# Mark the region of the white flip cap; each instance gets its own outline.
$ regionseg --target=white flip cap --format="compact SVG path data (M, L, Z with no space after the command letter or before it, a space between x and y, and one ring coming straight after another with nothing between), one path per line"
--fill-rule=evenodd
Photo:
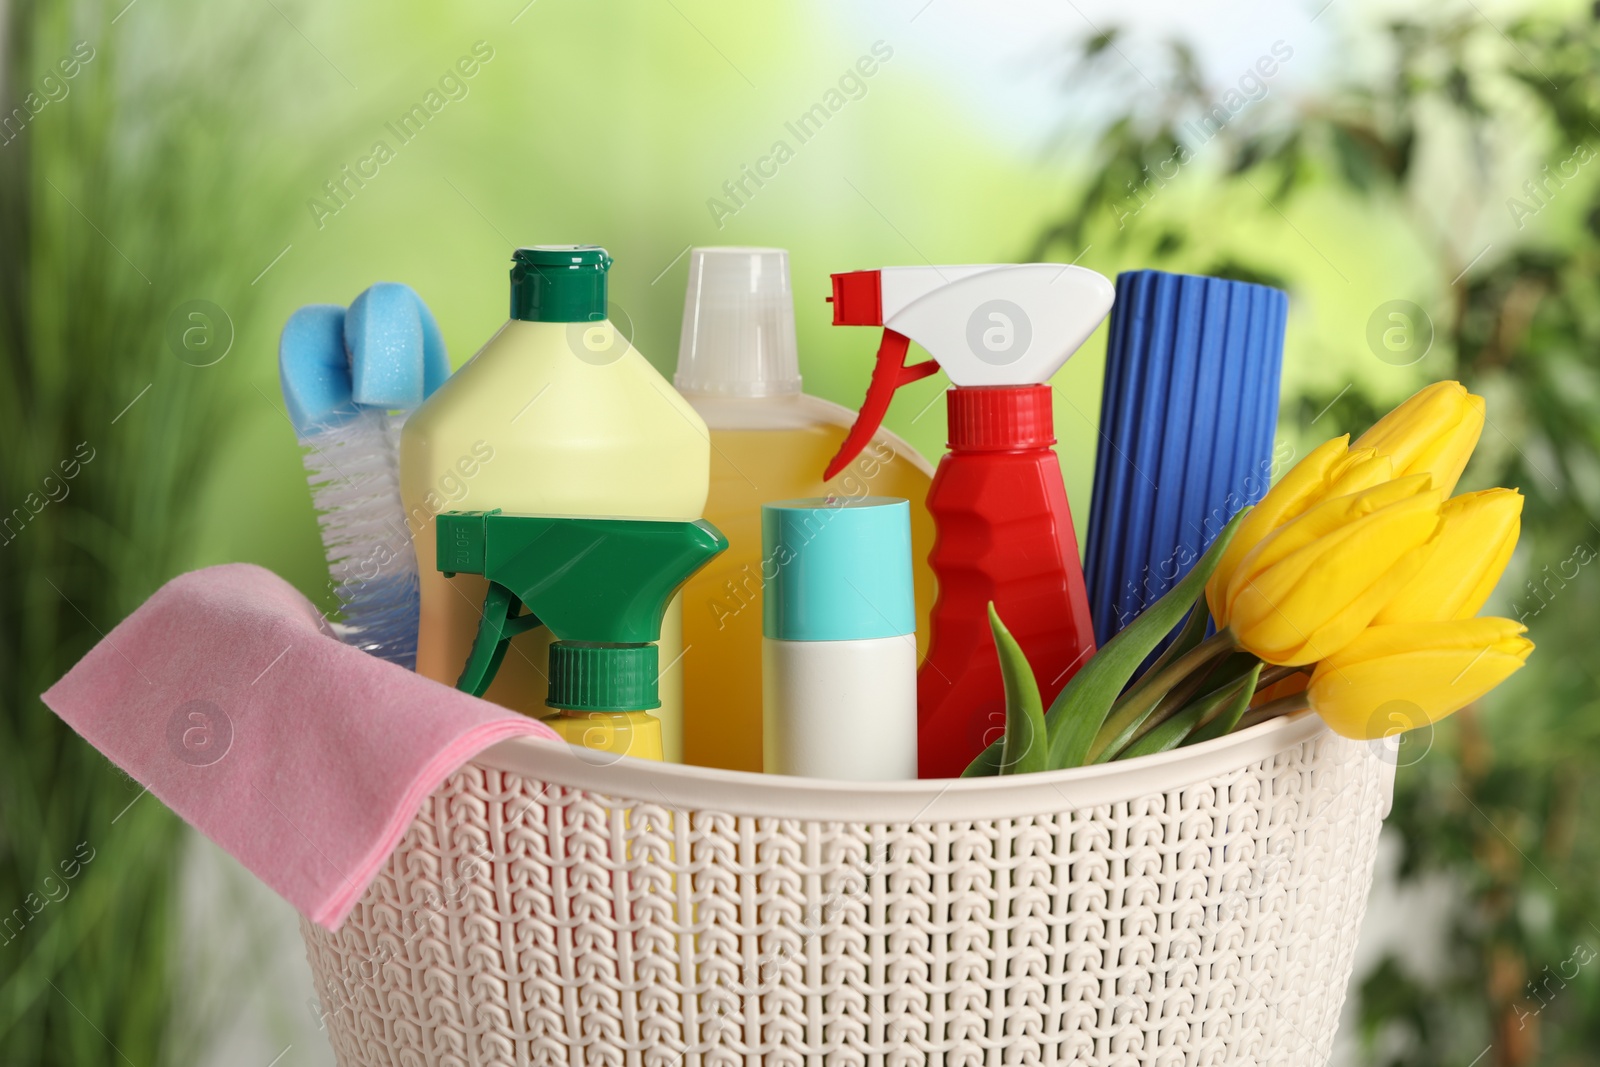
M677 368L673 383L684 393L747 397L796 394L801 388L795 334L793 304L786 250L777 248L707 247L692 249Z

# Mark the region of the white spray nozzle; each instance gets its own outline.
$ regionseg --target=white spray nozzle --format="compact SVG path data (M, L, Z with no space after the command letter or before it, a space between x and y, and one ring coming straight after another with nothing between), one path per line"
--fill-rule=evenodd
M1105 319L1114 299L1114 287L1106 277L1086 268L1062 264L1024 264L1020 265L893 267L879 270L883 325L914 340L930 353L956 386L1020 385L1046 382Z
M884 328L869 389L856 421L825 473L831 478L855 457L883 420L896 389L943 368L955 386L1021 386L1047 382L1108 314L1116 292L1110 281L1092 270L1064 264L897 267L832 274L834 325L878 325ZM919 343L934 358L912 366L906 363L910 340Z

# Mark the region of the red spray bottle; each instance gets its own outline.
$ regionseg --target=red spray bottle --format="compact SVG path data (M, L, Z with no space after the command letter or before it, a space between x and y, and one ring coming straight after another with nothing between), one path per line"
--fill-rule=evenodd
M1115 293L1110 281L1091 270L1062 264L896 267L832 275L834 324L885 327L866 401L826 476L832 477L858 454L877 430L898 387L944 369L954 386L947 393L950 450L939 463L926 503L938 529L929 562L939 584L928 651L918 673L918 771L921 778L957 776L1004 728L1004 693L985 606L991 600L1028 657L1048 703L1096 649L1078 550L1055 444L1049 379L1107 316ZM934 358L915 365L905 363L913 339Z

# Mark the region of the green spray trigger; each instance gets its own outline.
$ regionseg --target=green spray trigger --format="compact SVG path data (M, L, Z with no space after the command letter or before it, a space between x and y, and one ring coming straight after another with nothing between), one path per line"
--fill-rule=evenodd
M481 696L491 684L512 637L543 624L557 640L550 646L548 706L578 711L643 711L659 706L657 648L663 616L672 597L694 572L729 546L726 538L707 522L512 515L494 512L445 512L437 517L437 568L448 577L456 573L484 574L490 583L477 636L456 688Z

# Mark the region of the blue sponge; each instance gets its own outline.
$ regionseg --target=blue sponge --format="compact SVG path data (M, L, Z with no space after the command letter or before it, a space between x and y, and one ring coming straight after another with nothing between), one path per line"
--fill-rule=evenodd
M452 373L443 338L436 320L421 298L412 292L420 318L423 342L422 363L424 399L432 394Z
M346 311L338 305L319 304L302 307L291 315L281 334L279 349L280 383L289 414L297 434L302 437L343 422L355 416L357 410L351 402L351 374L344 341Z
M409 287L396 283L378 283L365 290L352 302L344 321L344 345L349 354L352 399L358 404L387 409L410 409L419 406L424 396L424 336L418 298Z
M299 436L334 426L354 416L361 406L386 410L413 410L451 374L447 353L437 322L416 292L400 283L377 283L360 294L347 311L335 305L310 305L297 310L286 324L279 342L280 380L289 412Z

